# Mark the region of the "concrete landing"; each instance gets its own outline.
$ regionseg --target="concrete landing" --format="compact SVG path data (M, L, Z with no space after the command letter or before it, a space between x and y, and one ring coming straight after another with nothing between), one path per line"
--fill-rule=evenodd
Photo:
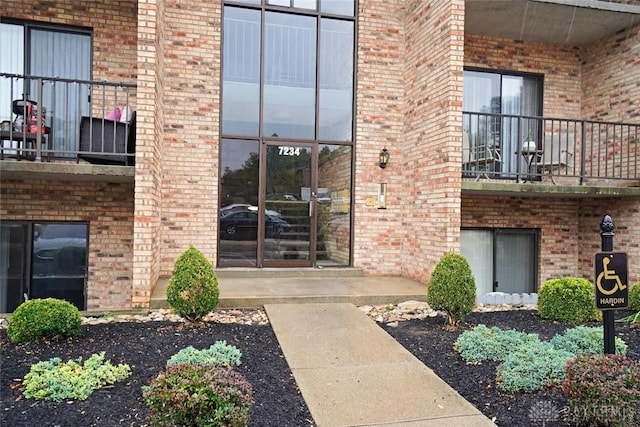
M406 426L471 427L494 426L492 422L423 364L354 305L347 303L311 304L266 304L265 309L286 359L317 426Z
M252 270L220 270L216 272L220 291L219 308L260 308L265 304L288 303L317 303L346 302L358 305L373 305L403 302L409 300L426 300L426 285L408 278L393 276L363 276L359 270L347 269L298 270L274 269ZM166 290L168 278L161 279L151 297L150 309L169 308L166 299Z

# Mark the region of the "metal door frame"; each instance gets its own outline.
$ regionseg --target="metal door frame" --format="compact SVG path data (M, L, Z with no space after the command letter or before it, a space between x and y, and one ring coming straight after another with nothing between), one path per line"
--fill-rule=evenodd
M258 200L259 204L258 215L258 223L261 225L258 227L257 262L259 268L266 267L314 267L316 263L317 227L317 209L316 209L318 166L318 144L314 142L301 142L297 140L277 141L263 139L260 145L260 179L258 191ZM310 210L309 239L309 259L299 260L299 259L265 260L264 254L265 246L265 224L267 165L267 146L300 147L310 149L311 153L310 178L310 190L311 194L309 210Z

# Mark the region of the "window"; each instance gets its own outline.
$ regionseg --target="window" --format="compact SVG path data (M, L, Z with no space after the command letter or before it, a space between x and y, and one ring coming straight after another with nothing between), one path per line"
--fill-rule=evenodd
M0 62L0 72L27 76L50 77L87 80L91 80L91 31L57 26L52 27L27 23L10 23L2 22L0 26L0 38L6 42L2 44L3 56ZM80 85L59 82L45 86L42 91L44 107L47 111L47 125L57 129L66 129L73 133L80 127L76 121L79 116L88 113L88 87ZM35 102L37 95L36 80L27 80L24 88L21 80L15 80L12 88L10 80L2 78L0 82L0 100L18 99L24 97ZM54 149L74 149L68 144L75 144L76 136L54 131L50 147ZM1 102L0 107L0 120L13 120L10 103ZM81 115L67 109L81 108ZM68 102L67 97L76 101Z
M220 205L218 266L285 267L318 265L327 266L344 266L349 264L351 251L351 205L354 111L355 0L233 0L224 6L222 58L222 94L220 162Z
M314 15L274 11L226 6L224 10L222 129L224 135L258 136L346 142L352 142L353 110L354 36L354 19L339 19L318 14ZM307 9L303 5L316 7L314 2L293 2L293 6ZM337 5L328 1L326 8L330 8ZM280 3L288 6L289 0Z
M543 81L540 75L522 75L472 70L464 70L463 108L464 112L463 127L474 147L481 146L497 149L502 161L499 166L506 175L517 170L519 160L516 154L521 143L527 137L537 141L540 134L541 121L535 118L542 115L542 95Z
M39 223L3 221L0 228L0 312L11 312L27 299L52 297L67 300L81 310L86 309L85 288L87 273L88 223Z
M531 229L463 229L461 233L461 252L468 261L476 281L477 295L481 295L492 292L517 293L531 293L537 291L537 285L538 269L537 265L538 239L538 231Z

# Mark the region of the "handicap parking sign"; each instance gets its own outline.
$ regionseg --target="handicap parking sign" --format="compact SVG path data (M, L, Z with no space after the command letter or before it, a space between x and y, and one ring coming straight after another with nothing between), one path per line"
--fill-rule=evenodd
M628 271L627 254L622 252L604 252L595 254L595 291L596 299L595 304L597 309L604 310L619 309L628 307Z

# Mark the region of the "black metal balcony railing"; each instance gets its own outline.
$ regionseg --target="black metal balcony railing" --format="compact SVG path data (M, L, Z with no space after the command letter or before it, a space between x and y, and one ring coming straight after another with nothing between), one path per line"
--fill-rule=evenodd
M0 120L2 124L0 131L0 160L6 157L27 158L37 161L56 159L86 161L92 163L132 165L135 157L135 115L131 107L135 97L136 84L45 77L0 73Z
M517 182L550 180L555 184L557 179L569 184L594 184L616 180L640 180L640 124L500 114L463 112L463 177L509 179Z

